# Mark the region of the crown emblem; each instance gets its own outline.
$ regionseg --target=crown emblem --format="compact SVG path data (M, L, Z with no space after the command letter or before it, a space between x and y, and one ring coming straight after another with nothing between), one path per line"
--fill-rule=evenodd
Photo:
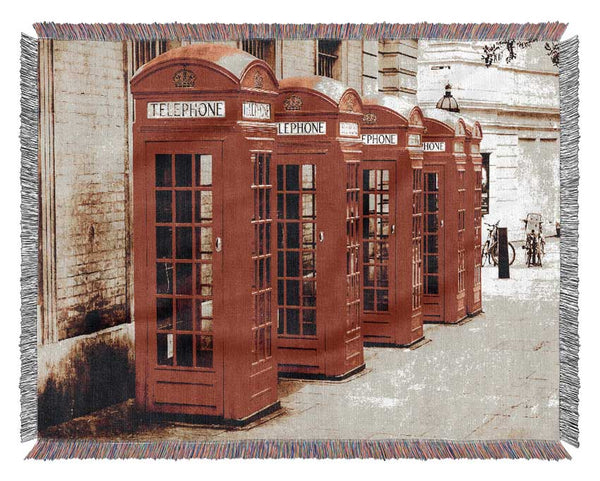
M254 87L258 89L262 89L264 85L264 79L263 75L259 72L257 70L254 75Z
M377 122L377 118L376 114L372 113L365 113L363 117L363 121L365 124L372 125L376 123Z
M355 106L356 100L353 95L349 95L344 98L342 105L342 110L352 112L356 111L355 110Z
M294 111L301 110L303 103L302 99L296 95L292 95L284 100L284 109L290 111Z
M190 88L195 86L196 76L192 71L188 70L184 67L184 68L176 72L173 77L173 80L175 87L182 88Z

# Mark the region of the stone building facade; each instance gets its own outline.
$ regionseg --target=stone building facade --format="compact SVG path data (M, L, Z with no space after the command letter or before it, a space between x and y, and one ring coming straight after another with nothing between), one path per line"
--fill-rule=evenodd
M516 58L507 63L505 54L487 68L482 58L485 43L438 41L419 41L417 101L422 108L434 108L448 82L452 87L452 94L459 104L460 115L480 121L483 132L481 150L487 175L487 212L483 222L494 223L499 220L501 225L508 227L509 240L524 239L524 225L521 220L530 212L541 213L544 221L544 232L548 235L555 235L555 223L559 221L559 134L560 120L558 86L558 67L553 64L544 42L537 42L516 50Z
M40 40L39 72L40 92L40 287L38 329L39 427L43 428L134 396L134 349L131 228L132 99L128 82L139 67L164 51L183 45L180 41L113 42ZM558 206L556 189L544 185L544 179L558 175L558 73L552 65L532 65L533 51L509 66L498 65L485 69L476 46L444 42L331 40L254 40L225 42L267 60L279 78L320 74L338 79L365 96L381 93L399 96L426 107L434 106L448 80L452 83L463 114L480 121L484 129L483 152L489 153L491 185L490 216L498 214L508 223L529 211L541 211L548 220L557 216ZM548 161L527 163L522 161L540 157ZM502 81L499 87L494 79L500 73ZM432 69L441 63L451 68Z

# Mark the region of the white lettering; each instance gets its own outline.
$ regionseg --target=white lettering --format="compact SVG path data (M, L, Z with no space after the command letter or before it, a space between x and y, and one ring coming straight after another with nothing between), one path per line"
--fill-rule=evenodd
M357 123L347 122L340 122L339 126L340 136L346 136L357 137L358 135L358 125Z
M264 103L248 102L244 102L242 114L244 118L250 119L254 119L269 120L271 117L271 105Z
M278 135L326 135L326 122L320 121L315 121L313 122L278 122Z
M423 151L428 152L445 152L446 148L446 143L444 142L423 142Z
M147 105L147 119L174 118L221 118L225 117L225 101L179 101L177 102L149 102Z
M398 145L398 138L397 134L380 134L374 133L372 134L363 134L362 137L363 144L368 145Z

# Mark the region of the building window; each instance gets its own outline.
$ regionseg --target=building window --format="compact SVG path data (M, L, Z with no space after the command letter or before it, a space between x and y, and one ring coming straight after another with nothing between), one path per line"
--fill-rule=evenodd
M341 45L341 41L333 40L318 40L317 71L317 75L322 76L339 79L340 75L339 62L339 53Z
M275 40L259 40L253 39L251 40L241 40L241 49L262 60L268 63L271 68L275 68Z
M481 195L482 195L481 202L481 211L482 215L489 214L489 199L490 171L489 167L490 153L482 153L482 158Z
M133 58L132 72L134 73L142 66L159 55L167 51L167 40L135 40L133 43L132 60Z

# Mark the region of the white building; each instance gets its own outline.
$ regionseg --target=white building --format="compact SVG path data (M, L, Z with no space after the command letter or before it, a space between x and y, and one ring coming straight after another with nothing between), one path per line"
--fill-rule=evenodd
M481 122L483 133L481 149L485 162L489 162L487 173L489 199L488 212L483 221L492 223L498 221L509 229L509 240L524 239L523 219L530 212L539 212L543 216L545 234L555 235L555 222L559 221L559 100L558 67L553 64L543 42L532 43L528 47L516 49L516 59L506 63L506 54L487 68L482 58L484 43L419 40L417 100L421 108L434 107L444 92L445 85L450 82L453 94L459 105L461 115Z

